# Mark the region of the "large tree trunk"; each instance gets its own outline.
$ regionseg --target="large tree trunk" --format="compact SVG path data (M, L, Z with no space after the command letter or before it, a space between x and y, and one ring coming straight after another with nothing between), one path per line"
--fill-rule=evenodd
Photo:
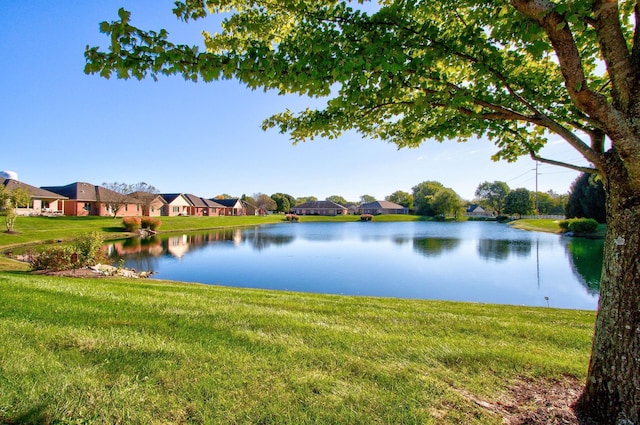
M615 153L611 152L607 165L605 186L607 193L607 230L604 252L604 260L601 289L593 343L586 385L577 406L578 412L583 413L601 423L623 425L640 424L640 216L640 191L631 183L625 168Z

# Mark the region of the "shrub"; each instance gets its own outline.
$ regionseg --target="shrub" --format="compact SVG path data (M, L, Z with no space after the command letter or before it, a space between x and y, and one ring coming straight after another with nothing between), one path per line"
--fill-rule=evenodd
M56 271L72 269L75 265L73 261L74 249L68 246L56 246L48 249L38 254L31 257L30 263L32 270L49 270Z
M286 220L290 222L295 222L299 221L300 217L295 214L286 214L285 217Z
M122 221L126 231L131 232L133 232L140 228L141 228L141 219L138 217L124 217Z
M147 228L153 231L156 231L160 227L162 223L159 219L152 217L142 217L141 220L141 227L143 228Z
M598 222L594 219L590 218L572 218L574 219L563 220L558 223L561 229L566 232L568 231L577 234L587 234L592 233L596 230L598 226Z
M596 230L598 226L598 222L594 219L590 218L580 218L571 220L570 219L569 228L570 231L576 234L585 234L592 233Z
M77 254L78 266L82 267L85 266L92 266L105 261L105 257L101 250L104 240L103 236L98 231L93 231L77 239L75 246L75 251Z

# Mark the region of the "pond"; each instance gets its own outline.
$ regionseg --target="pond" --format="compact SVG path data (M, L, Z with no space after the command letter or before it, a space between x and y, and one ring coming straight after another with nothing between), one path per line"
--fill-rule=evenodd
M595 310L597 306L602 257L603 241L567 237L551 234L518 230L496 222L461 222L457 223L413 222L384 223L368 222L324 223L286 223L247 228L228 229L201 233L175 234L143 240L136 238L108 243L108 249L115 264L123 258L127 267L154 272L153 278L230 286L351 295L445 300Z

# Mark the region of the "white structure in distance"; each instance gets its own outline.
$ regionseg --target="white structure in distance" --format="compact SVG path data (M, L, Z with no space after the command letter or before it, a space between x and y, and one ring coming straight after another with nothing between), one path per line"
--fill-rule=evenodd
M0 171L0 178L7 179L18 180L18 175L17 173L13 171L9 171L5 170L6 171Z

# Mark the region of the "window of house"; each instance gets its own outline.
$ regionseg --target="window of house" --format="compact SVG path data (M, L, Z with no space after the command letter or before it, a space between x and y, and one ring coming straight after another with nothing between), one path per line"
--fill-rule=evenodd
M84 203L83 209L87 211L90 211L91 209L91 204L89 203Z
M174 206L172 211L175 213L178 213L179 212L179 208L178 206Z

